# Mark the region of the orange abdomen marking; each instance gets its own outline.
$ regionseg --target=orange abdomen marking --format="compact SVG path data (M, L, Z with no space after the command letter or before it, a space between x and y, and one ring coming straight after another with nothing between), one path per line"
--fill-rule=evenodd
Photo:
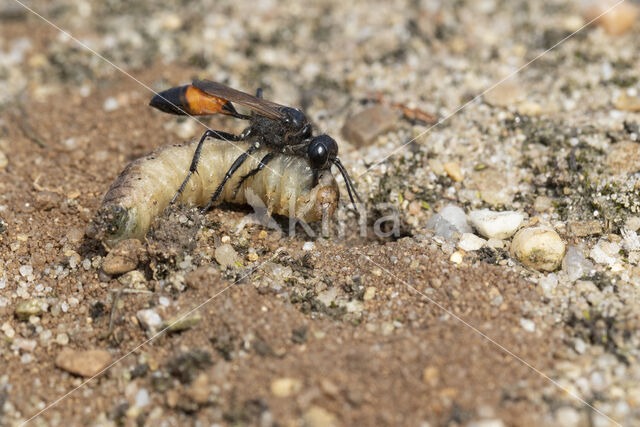
M221 113L226 115L226 111L222 109L228 102L228 101L206 93L192 85L187 86L184 94L189 113L193 115L208 115Z

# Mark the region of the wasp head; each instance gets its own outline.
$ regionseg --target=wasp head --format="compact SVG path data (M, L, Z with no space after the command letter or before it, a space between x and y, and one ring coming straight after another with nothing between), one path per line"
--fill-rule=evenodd
M308 147L308 156L312 167L317 170L321 170L330 167L332 164L336 166L345 180L345 184L351 201L355 208L355 199L362 201L356 191L355 187L346 170L337 156L338 154L338 146L335 140L329 136L323 134L312 139Z
M308 147L308 154L310 163L314 169L324 169L332 163L334 162L337 157L338 151L338 145L334 139L327 135L319 135L312 139Z

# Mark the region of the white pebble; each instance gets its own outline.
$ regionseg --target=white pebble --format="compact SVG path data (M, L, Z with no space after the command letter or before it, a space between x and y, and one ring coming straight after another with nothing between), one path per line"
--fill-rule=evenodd
M624 228L621 231L623 239L623 246L628 252L640 250L640 236L634 231L630 229Z
M215 259L221 266L230 267L234 266L238 259L238 256L234 248L229 244L223 244L215 250Z
M454 205L448 205L441 210L436 214L430 217L426 224L426 228L433 230L435 234L446 239L450 239L454 237L454 234L472 233L472 229L468 222L468 220L464 210Z
M538 284L542 289L545 294L548 294L555 289L558 284L558 278L556 274L555 273L551 273L546 276L544 276L540 279Z
M491 238L487 240L487 246L494 249L503 249L505 244L503 240L494 238Z
M170 305L170 301L167 297L163 296L161 296L158 300L158 302L161 306L166 307L167 307Z
M580 425L581 418L579 412L575 409L571 407L562 407L556 411L555 417L556 421L560 426L573 427Z
M520 324L523 329L529 332L534 332L536 328L535 324L532 320L524 318L520 318Z
M103 109L108 112L116 110L119 106L118 102L114 97L110 97L105 100L103 105Z
M305 251L312 251L314 248L314 243L309 241L307 242L305 242L302 248L304 252Z
M511 236L516 232L525 217L520 213L513 211L496 212L486 209L471 211L469 217L471 222L481 235L487 238L505 239Z
M58 343L60 345L67 345L69 342L69 338L67 334L65 333L61 333L56 336L56 343Z
M29 265L24 265L19 268L20 275L21 274L24 278L33 274L33 267Z
M487 241L471 233L463 233L458 244L459 248L465 251L472 251L479 250Z
M151 309L144 309L137 312L136 316L142 327L147 330L153 332L162 325L162 319L159 314L155 311Z
M136 393L135 398L135 404L136 406L141 408L146 406L150 403L150 399L148 391L144 388L142 388Z
M562 268L571 282L574 282L584 276L589 275L593 268L593 264L585 258L582 250L576 246L572 246L567 249L567 251L562 263Z
M616 243L609 242L602 240L597 243L597 245L592 248L589 254L590 258L594 260L597 263L606 265L610 266L616 263L618 253L620 249L620 245Z
M11 339L12 338L15 336L15 331L14 329L9 322L5 322L0 328L5 334L7 337Z

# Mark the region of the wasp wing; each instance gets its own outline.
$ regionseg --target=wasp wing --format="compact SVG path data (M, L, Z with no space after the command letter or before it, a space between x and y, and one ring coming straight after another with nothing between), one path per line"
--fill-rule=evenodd
M229 87L223 84L208 80L195 80L192 85L196 88L216 98L236 103L244 106L252 110L261 115L275 120L282 119L286 117L282 110L284 106L249 94Z

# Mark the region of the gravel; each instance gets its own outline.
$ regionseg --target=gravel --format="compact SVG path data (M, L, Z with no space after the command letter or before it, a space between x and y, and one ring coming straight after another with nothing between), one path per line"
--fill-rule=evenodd
M397 237L359 236L358 216L346 211L321 238L290 236L250 224L238 231L244 207L220 206L203 217L202 226L189 227L192 217L181 211L164 244L156 235L132 251L110 252L82 233L106 190L128 162L161 145L199 136L203 128L192 120L148 111L148 92L17 6L0 5L0 328L4 373L0 377L2 416L17 425L81 381L54 367L54 358L64 347L106 348L115 358L146 338L136 313L151 309L160 318L175 318L240 279L237 285L202 310L202 321L180 332L167 335L113 367L110 373L43 414L42 424L60 424L77 419L89 424L301 424L439 425L447 423L479 425L605 425L606 420L525 369L524 375L476 337L380 268L361 263L365 254L426 295L459 315L625 426L638 424L640 300L639 94L637 2L624 2L620 9L570 38L459 111L463 105L582 26L611 1L598 0L590 11L583 2L325 2L304 4L230 2L64 2L54 6L35 1L33 7L157 91L204 76L250 92L261 86L269 100L303 108L318 130L334 136L340 144L340 156L367 204L365 225L392 211L399 215ZM473 234L465 212L485 211L523 214L518 235ZM302 383L286 398L274 397L269 386L278 378L294 378ZM405 114L414 107L447 119L433 128ZM243 122L216 116L204 124L239 133ZM115 300L115 289L136 283L146 291ZM34 300L42 301L42 312L17 314L17 307ZM246 265L260 265L282 247L284 252L246 277ZM211 352L211 363L200 363L193 350L202 347ZM346 138L338 130L357 125L359 114L370 116ZM307 330L304 342L290 342L294 330ZM146 364L149 371L133 378L132 367ZM190 236L186 246L171 231ZM339 224L345 235L331 234Z

